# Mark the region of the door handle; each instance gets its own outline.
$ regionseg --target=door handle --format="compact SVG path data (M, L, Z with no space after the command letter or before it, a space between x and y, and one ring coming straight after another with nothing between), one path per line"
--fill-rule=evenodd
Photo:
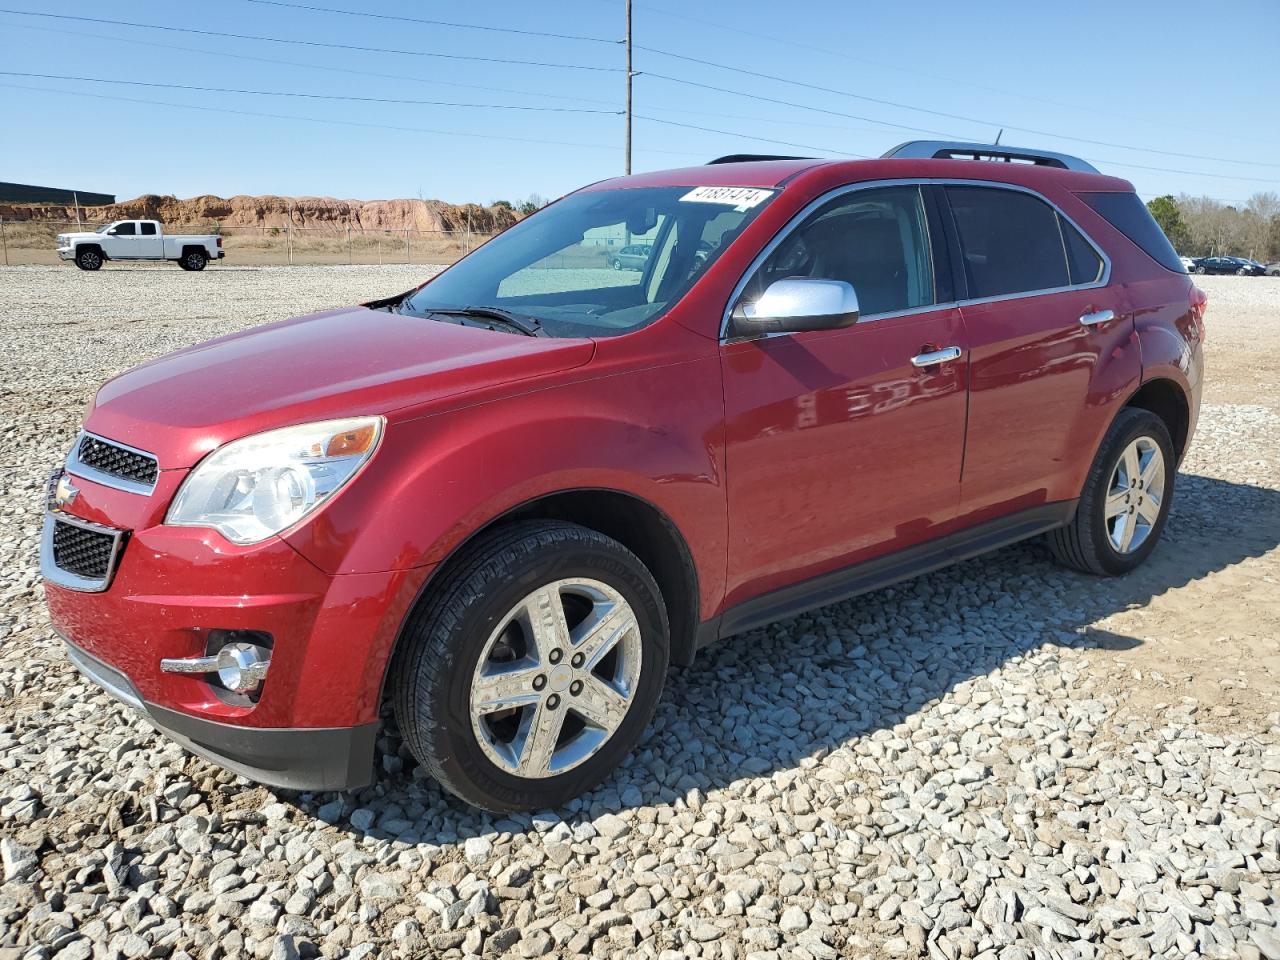
M912 364L918 368L928 367L956 360L963 354L961 350L957 345L919 354L911 358Z
M1080 316L1079 321L1083 326L1095 326L1103 324L1115 319L1116 315L1114 311L1110 309L1101 310L1088 312Z

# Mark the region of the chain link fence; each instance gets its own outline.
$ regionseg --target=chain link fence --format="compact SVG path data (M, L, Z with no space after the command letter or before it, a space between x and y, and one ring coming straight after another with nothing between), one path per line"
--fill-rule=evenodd
M180 225L164 224L166 234L220 234L227 257L220 263L231 265L451 264L494 235L469 231L374 230L339 226L309 227L278 227L236 226L210 223ZM10 220L0 218L0 241L5 265L60 264L56 251L58 234L94 230L102 224L72 221Z

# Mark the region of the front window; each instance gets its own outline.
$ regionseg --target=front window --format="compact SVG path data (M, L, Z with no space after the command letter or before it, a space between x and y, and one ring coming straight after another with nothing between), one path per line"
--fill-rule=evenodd
M682 186L613 189L575 193L514 226L422 288L399 305L402 312L422 313L480 307L494 308L534 320L550 336L612 336L650 324L685 294L693 283L772 198L774 191L762 189ZM617 260L624 254L643 265Z

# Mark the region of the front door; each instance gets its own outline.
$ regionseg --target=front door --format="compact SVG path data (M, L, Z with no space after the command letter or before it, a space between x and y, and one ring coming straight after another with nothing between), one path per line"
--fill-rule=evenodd
M118 224L110 229L104 237L102 242L104 250L108 257L114 259L131 259L137 257L137 246L136 223L132 221L127 221Z
M916 185L842 190L774 244L741 294L754 300L775 280L798 276L849 281L859 297L861 319L853 327L726 342L722 348L726 425L729 540L727 605L938 536L957 511L966 419L967 349L958 308L937 305L951 299L945 275L941 292L936 281L924 193Z

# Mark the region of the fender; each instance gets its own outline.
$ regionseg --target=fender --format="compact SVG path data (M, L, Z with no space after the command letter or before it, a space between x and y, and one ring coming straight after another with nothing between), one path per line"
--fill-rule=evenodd
M587 488L617 491L647 502L674 524L689 546L700 590L699 605L705 619L723 596L726 546L722 395L718 357L711 353L696 359L582 381L409 420L389 422L382 446L358 479L360 496L339 496L310 522L285 535L287 542L328 574L366 573L434 565L442 561L472 533L523 504L553 494ZM669 398L675 393L684 400L675 414Z

